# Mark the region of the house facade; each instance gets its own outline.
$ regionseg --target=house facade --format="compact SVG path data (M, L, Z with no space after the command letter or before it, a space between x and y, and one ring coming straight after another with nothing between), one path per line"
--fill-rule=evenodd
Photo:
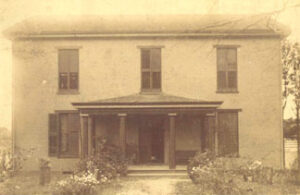
M94 154L102 139L121 148L133 165L142 165L163 164L174 170L178 164L183 164L197 151L211 150L218 155L230 155L258 159L275 168L283 168L283 143L281 97L281 40L288 34L283 27L269 18L254 16L215 16L129 16L115 17L111 16L61 17L55 18L43 17L31 18L16 25L4 33L12 40L13 56L13 143L15 152L21 151L29 157L24 163L24 170L38 170L38 158L50 158L53 171L66 171L71 170L79 158Z

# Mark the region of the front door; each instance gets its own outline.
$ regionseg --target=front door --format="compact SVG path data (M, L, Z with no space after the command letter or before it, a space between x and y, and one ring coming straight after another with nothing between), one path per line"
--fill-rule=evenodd
M147 117L141 121L139 131L139 161L141 164L162 163L163 163L164 157L164 134L163 121L161 118L151 117Z

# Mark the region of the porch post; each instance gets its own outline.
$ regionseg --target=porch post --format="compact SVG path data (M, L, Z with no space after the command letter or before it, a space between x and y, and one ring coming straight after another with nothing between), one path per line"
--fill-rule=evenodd
M120 140L120 147L124 155L125 155L126 151L126 118L127 114L125 113L119 113L118 115L120 118L119 136Z
M88 118L88 126L87 124L88 128L87 126L88 130L87 128L88 138L88 156L89 156L93 154L93 149L94 151L93 146L93 116L89 115Z
M82 158L86 157L87 153L87 131L88 115L86 114L80 114L80 124L81 124L79 140L79 154L80 158Z
M177 115L177 113L170 113L168 114L169 118L169 168L171 169L175 169L176 167L176 158L175 149L176 145L175 128L175 118Z
M218 113L216 110L215 115L215 121L214 136L214 145L215 155L217 156L219 154L218 147Z

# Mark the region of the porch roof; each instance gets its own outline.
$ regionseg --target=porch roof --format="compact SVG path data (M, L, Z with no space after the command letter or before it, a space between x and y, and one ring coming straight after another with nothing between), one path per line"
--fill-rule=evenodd
M146 109L151 110L157 110L161 109L165 111L183 110L187 111L188 110L200 110L209 109L207 110L215 109L220 106L224 102L220 101L207 101L176 96L163 93L157 94L133 94L131 95L99 100L94 101L82 102L77 102L71 103L74 107L82 111L92 110L105 111L109 110L118 111L125 111L125 112L129 111L144 110Z

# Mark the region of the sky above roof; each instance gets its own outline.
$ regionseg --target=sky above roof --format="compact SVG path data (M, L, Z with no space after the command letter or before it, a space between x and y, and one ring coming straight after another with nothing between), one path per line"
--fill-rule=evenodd
M296 40L300 41L300 27L299 23L300 13L300 0L267 0L263 1L259 0L174 0L87 0L53 0L49 1L43 0L0 0L0 30L5 29L13 24L31 16L47 14L47 15L84 14L93 14L108 15L123 14L146 15L169 14L244 14L273 13L273 17L290 26L292 32L288 39ZM3 126L10 128L11 124L11 46L9 41L0 36L0 72L3 74L0 78L0 127ZM293 115L293 109L288 107L286 114L287 118Z

